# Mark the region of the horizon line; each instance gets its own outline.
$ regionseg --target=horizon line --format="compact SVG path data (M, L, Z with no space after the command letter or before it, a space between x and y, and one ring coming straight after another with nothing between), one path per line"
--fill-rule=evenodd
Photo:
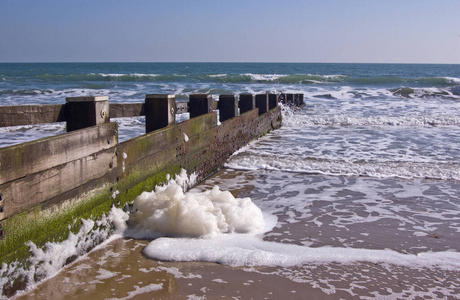
M8 62L4 61L0 61L1 64L38 64L53 63L58 64L60 63L65 64L78 63L85 64L98 63L105 64L114 63L112 64L120 63L127 64L131 63L135 64L140 63L159 63L172 64L176 63L178 64L182 63L187 64L199 63L218 64L399 64L428 65L460 65L460 63L423 62L289 62L277 61L273 62L267 61L237 61L233 62L227 61L14 61Z

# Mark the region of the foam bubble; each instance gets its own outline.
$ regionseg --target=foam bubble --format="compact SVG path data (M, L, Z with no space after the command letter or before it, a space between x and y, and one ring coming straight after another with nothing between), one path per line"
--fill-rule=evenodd
M349 264L357 262L387 263L411 267L418 266L435 266L449 270L455 270L460 268L460 253L447 251L441 252L425 252L414 255L401 253L391 250L381 250L350 248L326 247L314 248L290 244L265 241L253 235L248 234L218 235L212 239L164 238L157 239L148 244L143 252L147 256L154 259L173 261L198 261L215 262L235 267L246 266L255 266L288 267L297 266L308 263L323 263L336 262L344 264Z
M184 170L175 180L170 180L168 184L163 186L157 186L153 192L143 192L133 203L132 213L128 222L130 226L127 235L139 238L152 238L162 236L210 237L225 233L233 233L260 232L264 227L265 223L261 210L248 198L235 198L229 191L221 191L217 185L213 189L203 192L192 192L184 193L185 188L189 185L189 180Z

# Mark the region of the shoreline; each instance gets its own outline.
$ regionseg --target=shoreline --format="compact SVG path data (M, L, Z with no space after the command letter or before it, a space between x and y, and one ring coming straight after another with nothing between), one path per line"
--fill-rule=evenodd
M33 291L16 299L54 299L88 297L120 299L138 293L139 297L151 297L165 299L183 299L191 297L198 299L238 298L245 299L279 299L287 296L293 299L304 299L309 296L316 299L361 298L389 297L399 299L416 296L455 297L460 293L460 286L456 280L460 275L460 270L440 268L433 266L409 266L389 263L359 262L341 264L333 261L305 263L294 267L234 267L208 262L159 262L145 257L141 252L148 240L116 239L65 269L53 278L44 282ZM329 218L336 216L346 221L348 213L339 209L342 202L362 204L359 194L350 199L350 193L337 194L338 200L321 204L321 191L309 190L319 203L305 200L306 211L312 211L316 213L299 215L293 201L297 196L293 194L277 205L278 224L273 230L265 235L265 240L316 248L326 246L377 249L390 248L401 253L427 252L418 248L418 241L424 241L424 247L438 251L460 248L460 242L438 230L438 236L408 237L398 223L386 222L373 227L348 225L341 230L333 224L341 224ZM199 191L209 190L217 182L222 190L228 190L237 197L249 197L260 205L275 200L279 193L285 193L302 182L309 181L311 186L328 183L337 184L339 178L311 175L264 171L254 172L245 172L223 169L192 190ZM352 183L358 178L342 178L344 191L353 189L358 182ZM284 176L284 186L272 192L274 199L267 194ZM366 178L367 181L389 183L388 179L383 180ZM356 206L349 209L361 214L361 209ZM395 187L402 182L393 178ZM315 227L321 220L323 225ZM336 210L331 210L335 204ZM286 213L280 213L287 208Z

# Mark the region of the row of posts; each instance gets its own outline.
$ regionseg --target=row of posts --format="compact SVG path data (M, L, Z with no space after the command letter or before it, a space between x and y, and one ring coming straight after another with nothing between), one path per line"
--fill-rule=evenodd
M236 95L219 95L219 120L222 122L238 116L238 108L240 115L258 107L260 116L261 115L276 107L279 102L300 106L303 101L303 94L240 94L239 97ZM104 123L110 121L108 96L92 96L90 97L70 97L66 98L66 113L67 131L72 131ZM163 94L148 94L145 99L146 132L150 132L167 126L175 123L176 107L175 95ZM213 111L212 100L212 96L208 94L192 94L189 96L188 109L191 118L193 118Z

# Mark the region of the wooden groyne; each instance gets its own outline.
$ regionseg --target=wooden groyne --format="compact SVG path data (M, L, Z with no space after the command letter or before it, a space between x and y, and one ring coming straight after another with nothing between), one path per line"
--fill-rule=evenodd
M59 122L66 122L67 133L0 149L0 261L7 263L25 259L30 255L26 241L31 241L40 247L49 241L59 241L67 238L70 229L75 233L81 225L78 220L91 218L96 219L109 211L112 205L121 206L133 201L142 191L149 191L166 180L168 174L173 175L184 169L189 173L195 172L200 181L220 168L233 152L255 139L281 126L281 111L278 101L291 102L303 100L303 95L248 94L234 95L220 95L218 102L213 101L211 95L201 94L190 95L188 103L176 103L174 95L146 95L145 103L110 104L107 96L76 97L66 98L66 104L50 105L0 106L0 127ZM117 122L111 122L111 118L133 117L145 115L146 133L132 139L119 143ZM176 114L190 112L190 119L176 124ZM219 110L219 122L215 109Z

